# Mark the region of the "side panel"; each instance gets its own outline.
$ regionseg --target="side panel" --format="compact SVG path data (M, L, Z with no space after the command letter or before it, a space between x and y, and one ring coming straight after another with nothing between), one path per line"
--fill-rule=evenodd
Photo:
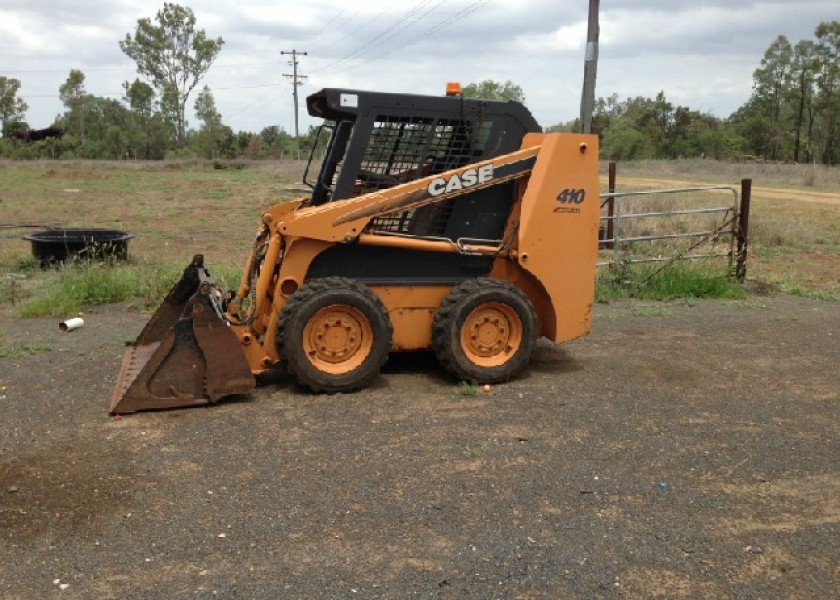
M370 286L445 285L455 285L467 279L487 275L492 265L492 258L488 256L476 256L388 247L381 247L358 244L337 244L315 257L309 268L306 279L334 276L348 277Z
M597 136L573 134L543 134L541 148L522 201L520 228L518 233L519 251L517 259L520 266L534 275L543 285L551 300L556 322L555 342L567 341L586 334L590 331L597 255L599 214L598 143ZM536 134L527 136L523 146L541 138Z
M443 298L452 290L452 286L371 286L372 291L378 295L386 307L394 327L392 351L424 350L431 347L432 337L432 325L435 314Z

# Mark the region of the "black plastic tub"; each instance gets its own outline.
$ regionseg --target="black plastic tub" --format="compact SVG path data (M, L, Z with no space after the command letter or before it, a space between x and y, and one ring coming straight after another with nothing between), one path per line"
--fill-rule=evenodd
M55 228L24 235L23 239L30 241L33 255L40 261L42 267L46 267L69 259L90 260L111 259L123 260L127 257L128 241L134 237L133 233L118 230L106 229L89 229L77 228L59 229Z

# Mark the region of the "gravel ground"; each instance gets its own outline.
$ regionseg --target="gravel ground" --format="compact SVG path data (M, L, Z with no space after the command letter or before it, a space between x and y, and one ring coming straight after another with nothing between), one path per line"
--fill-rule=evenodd
M373 388L354 395L311 395L282 380L266 382L249 396L207 407L139 414L113 421L105 412L127 338L137 333L146 317L122 305L89 310L84 329L60 334L54 320L18 320L0 315L0 540L0 598L137 598L830 598L840 589L840 309L837 304L778 295L737 302L656 303L624 302L597 306L592 336L558 348L542 341L527 374L486 394L463 395L427 354L393 356Z

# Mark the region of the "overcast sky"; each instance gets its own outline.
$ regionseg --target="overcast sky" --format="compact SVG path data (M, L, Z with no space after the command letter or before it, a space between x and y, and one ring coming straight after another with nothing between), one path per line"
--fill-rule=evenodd
M211 88L225 123L237 130L258 131L269 125L279 125L290 132L294 131L292 85L283 75L293 71L282 51L301 50L299 73L309 76L299 90L302 96L327 86L442 95L447 81L511 80L523 88L528 106L543 127L572 119L579 115L588 4L587 0L278 0L184 0L210 37L223 36L226 45L203 81ZM839 0L691 0L602 0L600 50L596 96L655 96L661 89L672 103L726 117L746 101L751 92L752 74L769 44L781 33L793 43L811 38L819 22L840 19ZM123 81L136 79L135 63L121 52L118 42L135 29L138 18L153 18L164 2L145 0L0 0L0 74L22 80L21 95L29 105L27 120L34 129L48 126L64 110L57 93L72 67L83 71L90 94L121 98ZM311 123L301 96L301 130Z

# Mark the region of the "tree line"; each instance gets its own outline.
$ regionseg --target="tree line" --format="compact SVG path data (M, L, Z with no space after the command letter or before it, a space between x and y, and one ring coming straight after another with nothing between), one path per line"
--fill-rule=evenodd
M59 96L65 110L47 130L32 131L24 119L28 104L19 96L20 80L0 75L0 156L27 159L33 158L140 159L150 160L183 157L224 158L279 158L297 151L300 145L307 145L315 134L314 128L298 140L276 125L264 127L260 132L234 131L224 123L211 90L206 86L197 91L198 85L222 49L224 41L221 37L213 38L197 27L196 17L190 8L166 2L153 20L148 18L139 19L134 32L127 34L119 43L121 51L136 62L138 73L145 78L123 82L123 96L119 99L97 96L85 90L85 75L80 69L71 69L65 82L59 86ZM191 96L197 90L192 105L200 127L190 128L185 116Z
M601 137L601 153L605 158L624 159L702 157L726 160L744 158L785 162L817 162L836 165L840 160L840 21L819 23L813 40L803 40L793 45L782 34L771 43L753 74L753 88L750 98L726 119L669 102L662 91L654 99L641 97L621 99L618 95L597 99L591 128ZM580 123L576 120L551 127L556 130L577 131Z
M24 119L28 107L19 94L20 80L0 75L0 157L20 158L159 159L177 157L230 158L279 158L294 154L314 141L315 127L298 139L273 124L258 132L234 131L224 123L209 87L197 88L224 45L222 37L210 38L203 29L197 29L195 15L190 8L166 2L153 21L145 17L119 44L122 51L136 62L141 79L123 83L123 95L120 100L92 95L85 90L85 74L73 68L58 91L65 110L45 134L33 135ZM747 157L772 161L839 163L840 155L840 21L819 23L812 40L803 40L793 45L782 34L770 44L753 75L753 91L748 101L725 119L669 102L662 91L654 98L622 98L615 94L597 99L592 122L593 132L600 136L602 157L619 160L702 157L725 160ZM464 86L464 94L473 97L524 101L524 93L517 84L488 80ZM185 114L191 95L197 90L192 106L200 125L190 129ZM547 129L578 131L579 121L556 124Z

